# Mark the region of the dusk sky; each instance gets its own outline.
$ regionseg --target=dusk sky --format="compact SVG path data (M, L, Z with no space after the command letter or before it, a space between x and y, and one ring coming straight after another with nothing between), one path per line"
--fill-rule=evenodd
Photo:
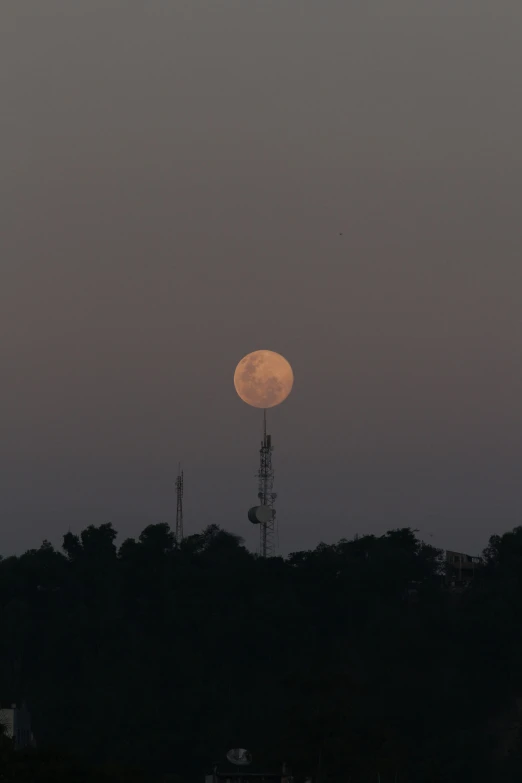
M176 463L185 466L185 533L216 523L258 544L246 512L255 501L262 412L244 405L233 388L234 368L245 353L263 348L282 353L294 367L295 386L288 400L268 414L273 443L281 553L400 526L414 526L430 544L477 554L490 536L522 523L522 5L519 0L153 0L2 0L0 7L0 359L1 365L0 554L19 553L47 538L59 547L63 533L111 521L122 538L137 535L149 522L174 522Z

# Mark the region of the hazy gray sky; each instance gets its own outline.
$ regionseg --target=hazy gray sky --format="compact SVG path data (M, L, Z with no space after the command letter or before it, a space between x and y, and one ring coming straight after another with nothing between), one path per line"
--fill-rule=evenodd
M245 513L254 502L261 418L236 397L231 378L241 356L260 347L280 352L293 364L296 380L291 398L270 414L282 552L401 525L415 525L433 544L476 553L492 534L522 523L522 13L521 0L238 0L3 0L0 4L0 341L2 425L0 443L0 553L17 552L91 523L113 522L123 537L137 534L147 523L174 520L176 462L185 463L187 533L214 522L258 542Z

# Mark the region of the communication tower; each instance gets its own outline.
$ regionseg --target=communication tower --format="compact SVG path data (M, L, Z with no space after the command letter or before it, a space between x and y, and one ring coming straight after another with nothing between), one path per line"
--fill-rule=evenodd
M175 537L178 545L182 542L183 538L183 491L184 485L183 472L180 465L178 465L178 474L176 480L176 495L177 499L176 512L176 526Z
M277 495L273 492L274 480L274 471L272 465L272 453L273 449L271 435L267 434L266 415L266 408L263 412L263 437L260 450L260 466L257 474L258 482L258 498L260 505L251 508L248 513L248 517L251 522L260 525L260 553L262 557L271 557L275 555L276 549L276 513L274 505Z

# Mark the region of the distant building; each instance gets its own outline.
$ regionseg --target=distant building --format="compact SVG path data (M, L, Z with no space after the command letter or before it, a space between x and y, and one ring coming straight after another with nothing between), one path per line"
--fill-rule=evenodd
M24 703L18 708L16 704L12 704L10 708L0 708L0 722L5 728L5 734L14 741L15 750L18 750L29 747L34 747L34 739L31 728L30 715Z
M480 565L482 561L480 557L473 556L462 553L447 550L445 560L445 574L446 584L455 588L465 588L473 579L477 569Z

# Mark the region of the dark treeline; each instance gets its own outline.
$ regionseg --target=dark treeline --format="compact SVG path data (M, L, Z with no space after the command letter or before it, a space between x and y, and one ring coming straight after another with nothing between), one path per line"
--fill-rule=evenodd
M522 692L522 529L492 537L472 586L459 593L446 588L443 578L441 552L419 540L411 529L392 530L382 537L370 535L266 561L247 552L239 538L212 525L177 548L168 525L149 525L138 538L115 547L116 530L109 523L64 536L62 553L45 541L40 548L0 561L0 697L3 703L27 701L39 749L14 755L5 739L0 741L0 780L40 780L203 781L203 774L232 747L249 747L257 763L269 767L287 760L295 775L309 773L324 781L400 783L522 781L522 734L517 731Z

